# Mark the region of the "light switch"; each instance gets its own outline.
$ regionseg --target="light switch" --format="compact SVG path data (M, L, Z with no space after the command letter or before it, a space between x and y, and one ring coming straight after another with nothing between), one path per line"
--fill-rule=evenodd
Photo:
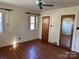
M52 28L52 25L51 26Z

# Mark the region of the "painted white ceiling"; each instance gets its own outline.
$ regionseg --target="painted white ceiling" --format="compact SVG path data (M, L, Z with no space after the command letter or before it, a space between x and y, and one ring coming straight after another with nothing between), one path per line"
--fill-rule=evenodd
M22 7L33 10L37 11L41 11L43 10L40 10L36 3L35 4L35 0L0 0L0 3L4 3L13 5ZM79 0L41 0L45 3L50 4L54 4L54 7L44 7L43 12L45 10L53 9L67 7L79 5Z

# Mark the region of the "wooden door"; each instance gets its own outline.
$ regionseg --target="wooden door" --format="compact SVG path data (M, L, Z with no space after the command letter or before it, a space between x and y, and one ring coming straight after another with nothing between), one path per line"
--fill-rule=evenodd
M68 49L71 50L72 43L73 33L74 25L75 15L64 15L62 16L61 17L61 25L60 38L60 46Z
M49 30L49 26L50 16L44 16L46 17L42 17L42 39L44 42L48 42L48 38Z

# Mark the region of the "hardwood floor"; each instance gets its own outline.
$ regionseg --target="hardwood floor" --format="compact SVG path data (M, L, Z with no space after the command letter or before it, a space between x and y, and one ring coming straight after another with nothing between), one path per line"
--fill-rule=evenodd
M76 52L71 52L58 47L54 46L51 44L44 43L40 40L32 40L34 41L25 42L27 43L18 44L16 48L15 49L11 46L2 48L0 48L0 59L79 59L79 54L75 53Z

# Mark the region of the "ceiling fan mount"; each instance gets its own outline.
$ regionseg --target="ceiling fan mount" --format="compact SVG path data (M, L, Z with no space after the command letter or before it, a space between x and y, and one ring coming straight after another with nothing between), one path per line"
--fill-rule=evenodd
M40 9L43 9L44 6L48 7L46 6L50 7L53 7L55 5L51 4L43 4L42 0L37 0L35 1L37 5L38 5Z

